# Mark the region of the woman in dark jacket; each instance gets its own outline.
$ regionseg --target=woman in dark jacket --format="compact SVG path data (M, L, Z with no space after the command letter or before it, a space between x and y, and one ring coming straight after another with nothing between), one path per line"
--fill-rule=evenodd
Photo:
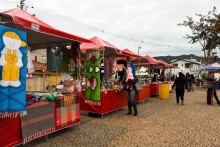
M179 103L179 96L181 100L181 103L183 106L184 102L184 93L186 88L187 90L187 84L184 74L180 72L179 75L179 77L175 79L174 84L172 86L172 90L175 86L176 94L176 101L178 105Z

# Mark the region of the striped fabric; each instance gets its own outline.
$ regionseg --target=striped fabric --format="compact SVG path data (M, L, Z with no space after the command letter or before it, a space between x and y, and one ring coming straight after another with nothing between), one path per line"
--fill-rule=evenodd
M72 122L76 120L76 119L80 117L79 101L79 97L74 95L75 94L71 94L69 95L65 95L64 98L63 98L56 100L56 126L63 126L67 125L68 122Z
M32 140L48 134L55 132L54 119L54 115L53 110L54 108L53 103L45 101L39 101L41 102L37 102L29 106L27 110L27 115L23 117L21 117L21 121L22 135L24 143L26 143Z

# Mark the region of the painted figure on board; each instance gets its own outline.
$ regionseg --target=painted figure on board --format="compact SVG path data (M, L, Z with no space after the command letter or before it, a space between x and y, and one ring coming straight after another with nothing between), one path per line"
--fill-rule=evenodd
M18 49L21 47L25 47L26 45L26 43L20 39L19 35L17 33L9 31L8 31L3 34L3 42L5 46L3 50L1 51L0 64L2 67L3 65L2 76L2 80L0 81L0 85L5 87L9 86L18 87L22 84L21 83L19 79L20 73L20 68L23 66L22 57L23 56L20 50Z

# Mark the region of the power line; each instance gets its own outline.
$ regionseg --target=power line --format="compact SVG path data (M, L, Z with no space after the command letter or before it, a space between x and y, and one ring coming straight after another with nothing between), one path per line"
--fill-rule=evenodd
M0 1L0 2L7 3L18 3L18 2L6 1Z
M59 15L54 15L54 14L47 11L41 10L37 8L34 7L34 9L35 9L43 13L45 13L52 16L56 17L56 18L65 20L74 22L75 23L79 24L94 30L98 31L102 31L103 30L98 28L85 24L81 23L78 21L68 17L61 15L63 16L58 16L61 14L55 13Z
M60 14L55 12L51 12L53 13L47 11L38 9L39 8L34 7L34 9L35 9L45 14L45 13L56 18L71 22L73 22L78 25L82 25L80 26L84 29L87 29L96 31L109 35L113 36L127 40L128 40L140 43L149 45L165 47L180 48L193 48L191 47L175 46L170 45L168 44L164 44L154 43L142 40L139 40L134 38L128 37L121 35L112 33L108 31L106 31L103 29L98 28L90 25L85 24L81 22L66 16ZM32 1L29 2L33 3Z

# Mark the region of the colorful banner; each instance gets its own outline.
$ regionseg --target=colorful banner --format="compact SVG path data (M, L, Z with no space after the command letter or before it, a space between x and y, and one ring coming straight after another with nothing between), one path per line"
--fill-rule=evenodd
M86 52L86 91L85 95L86 99L86 102L89 103L96 105L100 105L101 104L100 87L100 52L99 50L89 50L87 51Z
M26 75L27 51L27 47L26 40L27 42L26 34L25 32L13 29L3 26L0 25L0 112L13 112L24 111L26 108Z

